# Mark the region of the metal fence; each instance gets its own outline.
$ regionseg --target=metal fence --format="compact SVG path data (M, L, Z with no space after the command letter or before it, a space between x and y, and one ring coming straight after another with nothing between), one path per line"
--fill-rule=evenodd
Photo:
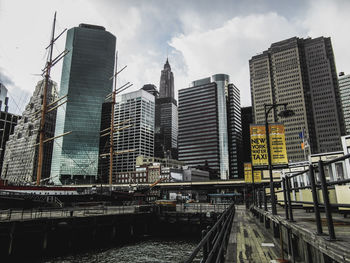
M223 262L227 245L228 240L235 212L235 207L233 203L231 203L220 217L213 227L202 231L202 239L189 257L185 262L189 263L196 259L200 251L202 251L202 258L201 262Z
M68 208L62 209L50 208L22 209L12 209L0 210L0 221L19 221L35 219L55 218L72 217L82 217L98 215L127 214L132 214L142 212L146 212L151 211L153 206L145 205L138 205L136 206L104 206L77 208Z
M264 204L264 210L268 211L268 201L275 200L279 203L283 203L284 208L285 218L291 221L294 221L293 210L297 205L301 205L313 211L315 216L315 221L317 229L317 234L323 234L321 215L321 209L324 210L327 223L329 240L336 240L336 239L332 214L338 209L339 212L345 213L350 212L350 210L339 210L339 208L350 208L350 203L331 203L329 193L333 186L338 185L344 185L350 183L350 179L334 181L329 183L326 179L324 166L341 161L343 161L350 158L350 154L338 158L328 161L319 160L317 165L310 164L308 169L300 172L285 176L282 180L273 182L275 188L277 184L282 186L282 190L275 191L275 194L283 193L283 198L278 200L266 194L266 189L270 187L266 185L255 185L254 197L253 199L254 205L262 208L262 204ZM309 201L302 201L292 200L291 195L292 191L301 191L305 189L310 190L312 198L309 198ZM304 174L308 174L309 185L299 186L292 185L292 179L299 176L303 176ZM321 198L324 202L319 202ZM319 189L321 193L319 196Z
M211 212L218 213L222 213L232 204L230 203L216 203L212 204L208 203L186 203L184 204L179 204L176 206L176 210L177 212L190 213L202 213Z

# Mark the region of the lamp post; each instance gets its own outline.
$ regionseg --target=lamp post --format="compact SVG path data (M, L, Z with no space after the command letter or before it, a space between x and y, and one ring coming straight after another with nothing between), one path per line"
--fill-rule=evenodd
M271 150L270 147L270 137L268 121L268 115L272 109L274 109L278 107L279 106L284 106L284 110L277 114L281 117L290 117L294 115L294 111L290 110L287 109L287 103L275 103L273 104L264 104L265 122L265 129L267 146L268 160L268 166L270 181L270 192L271 198L272 214L275 215L277 214L276 204L273 179L272 170Z

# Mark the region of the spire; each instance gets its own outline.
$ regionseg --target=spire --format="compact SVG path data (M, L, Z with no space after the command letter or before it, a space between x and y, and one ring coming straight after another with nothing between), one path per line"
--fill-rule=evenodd
M164 69L169 69L171 72L171 68L168 60L168 56L166 62L164 65Z

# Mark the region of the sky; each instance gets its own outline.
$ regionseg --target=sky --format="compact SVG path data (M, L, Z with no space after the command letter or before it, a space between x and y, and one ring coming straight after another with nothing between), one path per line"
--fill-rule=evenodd
M350 73L350 55L348 26L350 25L350 0L249 0L138 0L0 0L0 82L7 86L10 103L10 112L21 114L33 91L45 64L47 52L46 48L49 43L54 13L57 10L57 33L84 23L100 25L117 37L118 68L128 66L118 77L118 87L129 81L135 85L125 92L139 89L145 84L151 83L159 87L160 74L167 57L174 73L175 85L175 95L179 89L188 87L192 81L221 73L230 74L230 81L240 89L242 106L251 106L249 68L249 58L269 48L272 43L296 36L301 38L322 36L331 37L338 72ZM51 76L56 83L60 84L62 61L52 69ZM57 54L65 49L65 33L55 44L54 51Z

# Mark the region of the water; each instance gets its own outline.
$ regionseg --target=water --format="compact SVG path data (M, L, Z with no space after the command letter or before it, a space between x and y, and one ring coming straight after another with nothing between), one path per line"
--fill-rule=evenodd
M39 262L46 263L108 263L112 262L125 263L129 262L136 263L146 262L153 263L166 263L183 262L191 253L198 243L198 240L179 239L165 239L163 238L159 239L153 238L132 244L130 244L119 247L93 251L71 255L63 256L41 261Z

